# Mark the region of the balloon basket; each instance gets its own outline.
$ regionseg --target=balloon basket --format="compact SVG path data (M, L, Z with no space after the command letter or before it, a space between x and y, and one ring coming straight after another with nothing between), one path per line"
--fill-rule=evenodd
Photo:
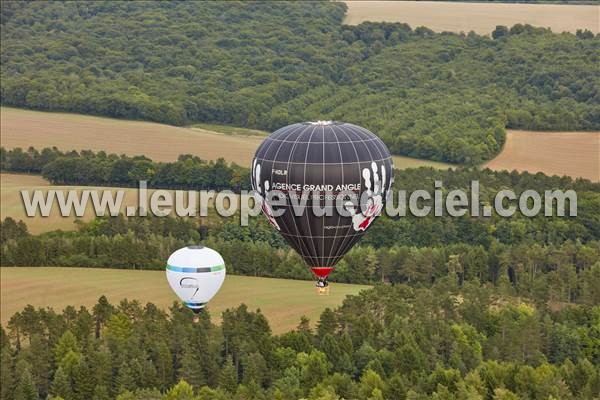
M200 316L197 314L194 315L192 320L194 324L195 324L199 323L200 319Z
M322 296L328 296L330 292L330 285L323 287L317 287L316 290L317 295Z

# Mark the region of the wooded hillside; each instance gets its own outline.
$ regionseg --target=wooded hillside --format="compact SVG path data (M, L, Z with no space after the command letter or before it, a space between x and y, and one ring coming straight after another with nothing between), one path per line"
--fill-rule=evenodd
M346 5L332 2L269 3L159 2L2 2L2 103L8 105L183 124L195 122L212 122L271 130L299 120L338 119L359 124L378 133L396 154L468 164L478 163L498 153L505 139L504 127L540 130L600 130L600 39L587 31L576 34L553 34L547 30L520 25L497 28L491 37L433 32L423 27L412 29L407 24L367 23L352 27L342 25Z

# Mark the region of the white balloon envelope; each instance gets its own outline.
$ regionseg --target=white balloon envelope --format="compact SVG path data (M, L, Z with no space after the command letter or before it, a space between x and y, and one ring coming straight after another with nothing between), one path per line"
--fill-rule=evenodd
M167 279L172 289L188 308L197 313L201 311L204 307L216 294L222 285L225 278L226 272L224 260L219 253L209 248L200 245L182 248L174 252L167 261L166 272Z

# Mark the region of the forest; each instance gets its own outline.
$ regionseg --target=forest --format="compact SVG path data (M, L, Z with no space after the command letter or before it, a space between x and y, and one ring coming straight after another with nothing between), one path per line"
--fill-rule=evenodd
M271 130L300 120L335 119L359 124L377 133L395 154L466 164L477 164L498 154L505 140L505 128L541 130L600 130L600 36L585 31L559 34L526 25L498 26L490 37L473 34L436 33L424 27L413 27L399 23L366 23L356 26L342 25L346 4L331 2L239 2L235 4L214 2L2 2L1 101L3 105L156 121L179 125L197 122L226 124Z
M299 316L298 329L274 337L261 310L253 311L243 305L223 312L221 326L215 326L208 311L202 313L200 323L192 324L191 311L174 302L168 314L150 303L123 300L115 306L102 296L92 309L67 307L61 312L29 306L12 316L6 328L0 329L1 372L0 399L31 400L42 398L72 400L243 400L280 399L338 400L343 399L373 400L478 399L502 400L593 399L600 393L600 310L598 306L572 305L556 308L533 304L528 299L512 296L509 287L466 283L459 288L451 278L438 282L430 288L418 288L405 285L379 286L348 297L337 310L325 309L314 327L306 317Z
M208 162L190 154L180 155L176 162L155 162L144 156L129 157L125 155L108 154L103 151L95 152L88 150L63 152L55 148L45 148L40 151L32 147L26 150L15 148L10 150L0 147L0 171L8 172L40 174L54 185L75 185L98 186L138 187L140 180L146 180L148 187L168 189L209 190L250 190L250 169L232 163L228 164L223 158Z

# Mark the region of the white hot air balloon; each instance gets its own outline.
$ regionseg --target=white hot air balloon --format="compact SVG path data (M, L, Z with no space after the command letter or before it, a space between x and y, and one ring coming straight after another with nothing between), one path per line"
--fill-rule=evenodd
M174 252L167 261L166 272L167 279L172 289L185 305L197 314L201 311L208 302L216 295L223 283L225 278L226 272L224 260L218 252L203 246L199 245L185 247Z

